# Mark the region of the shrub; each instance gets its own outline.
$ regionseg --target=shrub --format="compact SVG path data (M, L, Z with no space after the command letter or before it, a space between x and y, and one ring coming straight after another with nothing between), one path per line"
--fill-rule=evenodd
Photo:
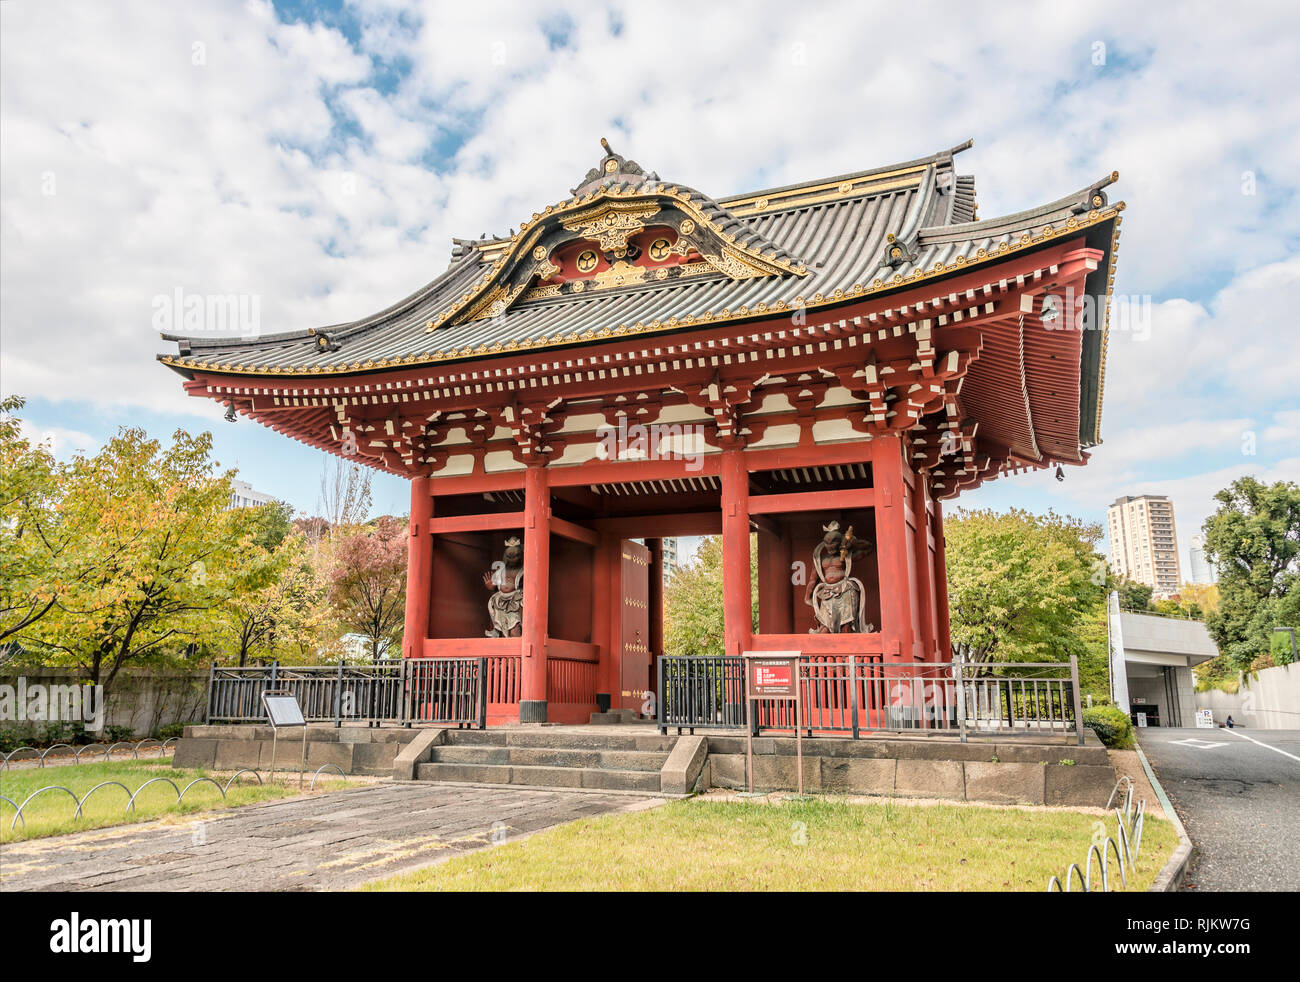
M184 729L187 724L180 722L176 722L160 726L157 731L157 738L164 741L171 738L179 738L183 736Z
M1114 706L1094 706L1084 710L1083 717L1085 725L1091 727L1106 747L1116 749L1131 749L1134 744L1131 719L1122 710Z

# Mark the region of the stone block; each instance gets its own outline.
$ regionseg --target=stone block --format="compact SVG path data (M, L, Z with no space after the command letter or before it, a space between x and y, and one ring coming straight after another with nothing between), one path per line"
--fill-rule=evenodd
M215 767L218 741L214 739L193 738L186 736L177 742L172 762L172 766L176 768L200 768L209 769Z
M738 790L746 789L745 758L744 754L720 754L711 752L708 757L708 782L710 786ZM710 746L714 742L710 738Z
M391 775L399 746L395 743L354 743L352 747L352 773L366 775Z
M851 758L844 757L821 757L821 786L823 791L839 793L893 795L895 785L897 762L892 759Z
M1045 801L1046 805L1104 807L1116 780L1115 772L1111 766L1050 764L1045 769Z
M238 740L223 739L217 741L213 767L219 770L234 770L242 768L259 769L261 765L262 741ZM269 763L269 746L267 755Z
M895 782L895 792L899 797L930 798L964 800L965 793L963 767L960 761L946 760L900 759L897 763Z
M702 736L685 736L679 739L660 769L659 776L660 780L659 789L666 794L687 794L694 788L709 752L709 739Z
M345 773L352 773L354 744L313 741L307 743L307 769L313 771L325 764L333 764L339 766ZM293 766L298 766L301 759L301 747L298 747L299 757Z
M1042 805L1045 799L1045 786L1044 765L1036 763L969 761L964 764L966 800L999 804L1025 804Z

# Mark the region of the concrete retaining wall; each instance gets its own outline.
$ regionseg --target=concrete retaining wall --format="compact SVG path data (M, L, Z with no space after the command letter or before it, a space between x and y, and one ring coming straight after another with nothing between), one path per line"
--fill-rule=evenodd
M1104 749L1091 732L1084 747L1065 743L1031 744L1019 741L962 744L948 741L806 739L803 743L803 782L805 791L916 798L929 798L990 803L1104 807L1117 778ZM798 783L794 739L762 737L754 739L754 787L759 791L794 790ZM744 737L710 737L705 784L740 790L746 787Z
M398 751L423 731L415 728L375 728L360 726L317 725L282 730L276 741L271 726L246 725L198 725L186 727L184 737L177 742L173 766L228 770L243 768L269 770L274 762L276 769L297 770L302 762L304 730L307 736L307 770L314 770L326 764L335 764L347 774L391 776Z
M1193 693L1195 707L1212 709L1216 722L1223 722L1230 713L1236 722L1248 728L1269 729L1300 729L1300 662L1261 670L1256 676L1244 675L1240 677L1238 692L1230 694L1219 690ZM1194 717L1186 723L1190 726L1194 725Z
M203 719L206 707L208 676L207 671L200 673L139 674L124 672L120 674L109 691L104 725L130 727L137 739L151 736L162 726L175 723L191 723ZM34 686L75 686L84 681L79 674L63 669L37 667L0 677L0 684L16 686L19 676L25 679L28 692ZM44 722L6 720L0 720L0 725L30 732L45 726Z

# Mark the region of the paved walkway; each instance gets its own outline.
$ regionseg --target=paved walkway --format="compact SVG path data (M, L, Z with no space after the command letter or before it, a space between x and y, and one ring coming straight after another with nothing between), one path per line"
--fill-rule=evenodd
M260 804L176 820L117 827L0 846L0 892L27 890L113 891L340 890L403 871L586 816L652 807L664 799L626 795L390 783Z
M1158 727L1140 730L1140 742L1196 848L1184 888L1200 891L1300 891L1300 828L1297 811L1300 800L1300 731L1169 728Z

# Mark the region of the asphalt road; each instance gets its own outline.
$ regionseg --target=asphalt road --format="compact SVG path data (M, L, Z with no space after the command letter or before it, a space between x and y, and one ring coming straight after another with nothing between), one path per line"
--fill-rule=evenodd
M1199 891L1300 891L1300 730L1282 730L1158 728L1140 730L1139 742L1195 845L1195 855L1183 888Z

